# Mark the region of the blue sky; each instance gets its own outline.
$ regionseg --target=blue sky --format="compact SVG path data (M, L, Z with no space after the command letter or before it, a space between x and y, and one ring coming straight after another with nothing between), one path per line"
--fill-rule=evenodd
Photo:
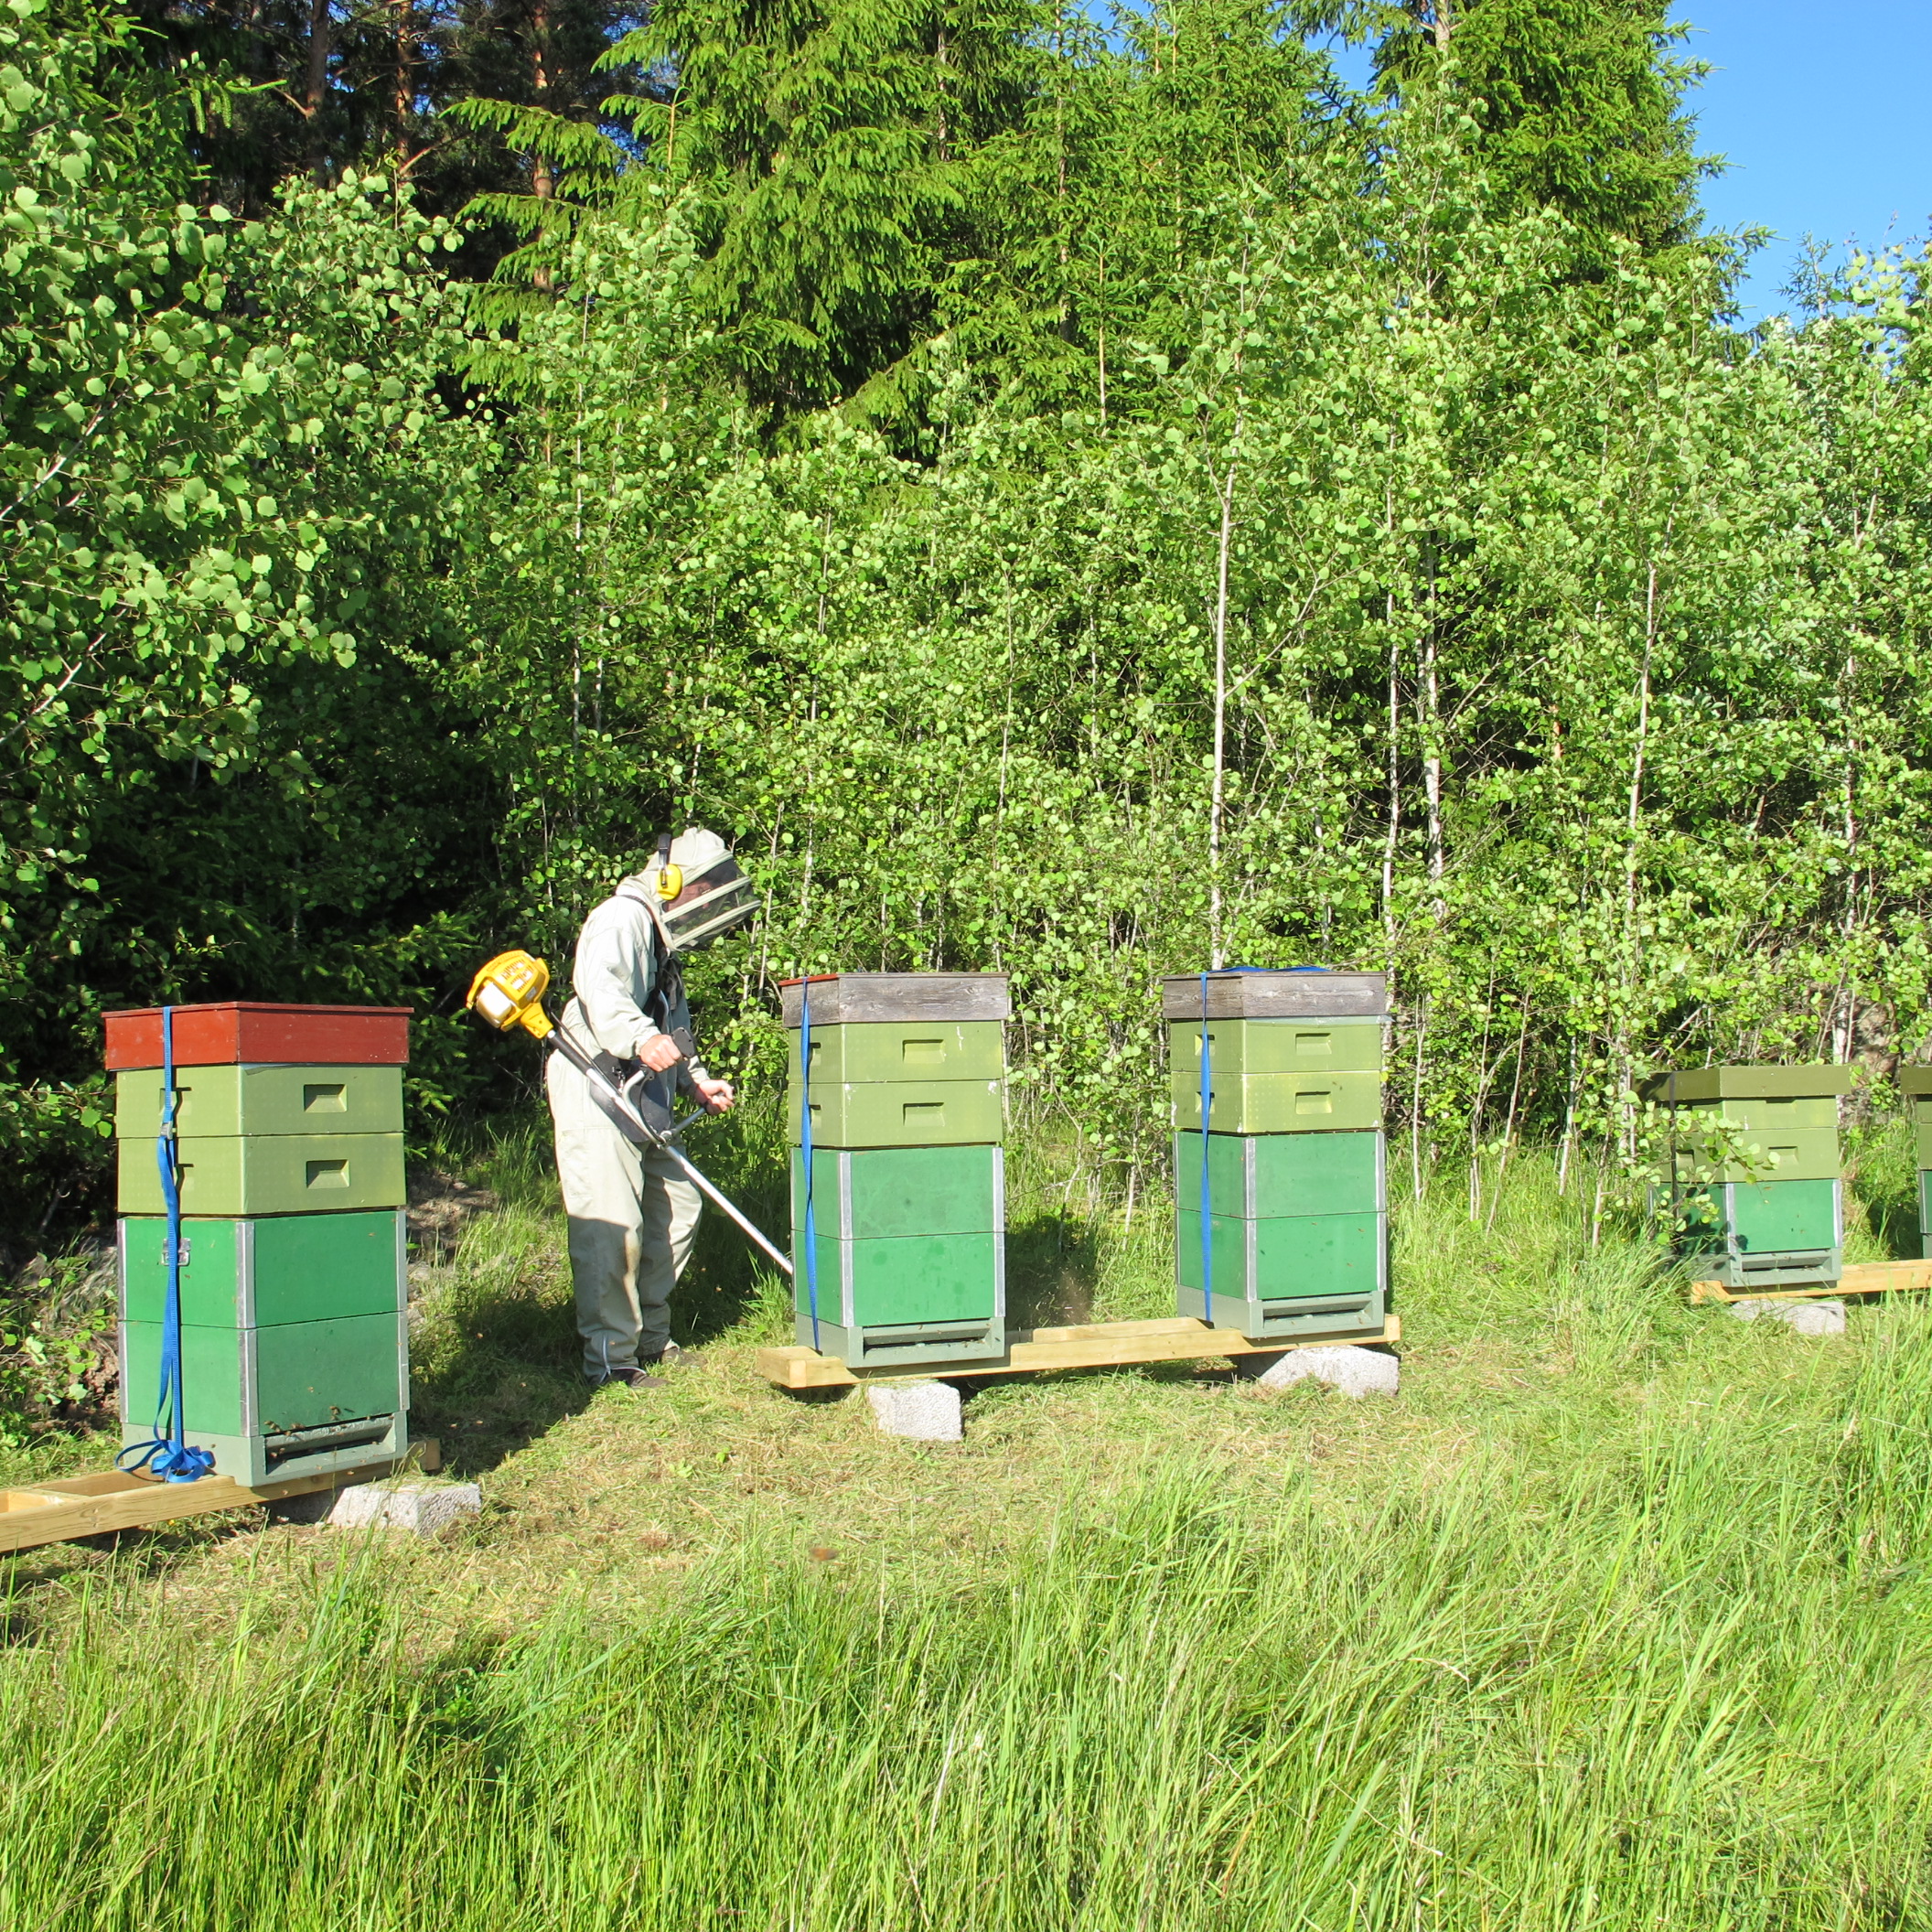
M1730 169L1702 188L1708 225L1715 228L1768 226L1776 235L1756 259L1742 300L1746 322L1787 306L1780 292L1807 232L1837 245L1852 239L1867 247L1923 236L1932 228L1932 101L1927 100L1927 33L1932 27L1932 0L1680 0L1677 16L1695 26L1683 51L1715 69L1689 98L1698 120L1700 151L1727 155Z

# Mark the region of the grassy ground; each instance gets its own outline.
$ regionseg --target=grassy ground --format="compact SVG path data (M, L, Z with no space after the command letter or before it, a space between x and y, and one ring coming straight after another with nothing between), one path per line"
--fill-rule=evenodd
M1472 1224L1464 1175L1396 1206L1404 1389L1398 1401L1350 1403L1304 1385L1273 1395L1187 1366L1016 1380L973 1395L960 1446L889 1442L858 1402L786 1399L752 1373L752 1349L788 1334L783 1309L714 1227L680 1297L679 1331L700 1358L647 1398L581 1388L549 1180L530 1143L511 1139L476 1164L500 1205L471 1219L420 1281L418 1409L487 1499L477 1528L436 1547L243 1519L19 1559L0 1663L1 1922L9 1927L1906 1927L1932 1922L1927 1613L1932 1611L1932 1319L1917 1296L1854 1307L1842 1340L1689 1308L1629 1228L1594 1249L1545 1162L1525 1157ZM1104 1318L1165 1312L1168 1233L1157 1206L1128 1225L1068 1213L1061 1173L1043 1158L1018 1164L1013 1273L1028 1313ZM1909 1252L1910 1148L1895 1127L1861 1150L1859 1253Z

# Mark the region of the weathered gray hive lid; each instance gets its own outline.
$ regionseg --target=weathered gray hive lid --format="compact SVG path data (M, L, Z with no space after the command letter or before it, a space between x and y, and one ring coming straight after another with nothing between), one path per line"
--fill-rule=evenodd
M1008 976L1002 973L833 973L779 982L782 1016L786 1028L799 1028L808 988L812 1025L875 1022L1004 1020L1012 1015Z
M1210 972L1163 977L1163 1012L1170 1021L1202 1017L1204 977L1206 982L1206 1016L1210 1019L1275 1018L1330 1018L1386 1015L1389 1011L1388 974L1380 972L1304 969L1294 970L1228 969Z

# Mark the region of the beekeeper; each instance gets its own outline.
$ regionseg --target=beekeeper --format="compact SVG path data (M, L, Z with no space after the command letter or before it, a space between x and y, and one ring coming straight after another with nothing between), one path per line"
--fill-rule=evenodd
M692 1095L714 1114L729 1109L735 1098L731 1083L713 1077L698 1059L682 984L681 958L752 918L757 896L717 834L693 827L676 838L660 835L655 864L626 879L586 918L576 944L572 994L560 1025L574 1043L622 1082L628 1097L655 1128L669 1125L676 1095ZM665 1155L627 1134L606 1100L561 1053L553 1052L545 1073L586 1378L596 1385L616 1381L635 1390L660 1384L644 1365L677 1363L682 1354L670 1334L669 1298L689 1259L701 1210L701 1195Z

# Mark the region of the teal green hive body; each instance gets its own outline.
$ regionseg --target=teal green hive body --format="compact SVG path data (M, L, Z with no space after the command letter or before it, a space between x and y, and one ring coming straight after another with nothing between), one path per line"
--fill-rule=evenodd
M184 1221L181 1320L195 1326L255 1327L373 1315L395 1315L406 1304L405 1217L394 1209L363 1213L282 1216L252 1220L222 1218ZM124 1218L119 1228L123 1306L128 1320L159 1322L167 1282L166 1221L158 1218Z
M213 1451L217 1471L252 1487L279 1478L321 1474L399 1459L407 1448L408 1368L405 1316L392 1314L255 1327L184 1326L181 1330L182 1436L188 1444ZM153 1435L158 1390L162 1326L158 1322L123 1321L120 1332L123 1444L141 1444Z
M1842 1189L1839 1180L1799 1180L1724 1183L1653 1193L1654 1208L1674 1218L1678 1254L1694 1278L1714 1280L1732 1289L1770 1289L1836 1281L1842 1272Z
M1379 1213L1384 1210L1386 1193L1386 1142L1379 1132L1243 1135L1210 1133L1207 1138L1210 1215L1260 1218L1337 1213ZM1198 1209L1202 1135L1187 1131L1174 1137L1177 1198L1189 1209Z
M997 1359L1004 1354L1004 1151L996 1145L933 1148L814 1149L811 1199L816 1234L816 1323L811 1304L814 1280L805 1262L805 1165L799 1149L791 1156L795 1331L800 1343L861 1366Z

